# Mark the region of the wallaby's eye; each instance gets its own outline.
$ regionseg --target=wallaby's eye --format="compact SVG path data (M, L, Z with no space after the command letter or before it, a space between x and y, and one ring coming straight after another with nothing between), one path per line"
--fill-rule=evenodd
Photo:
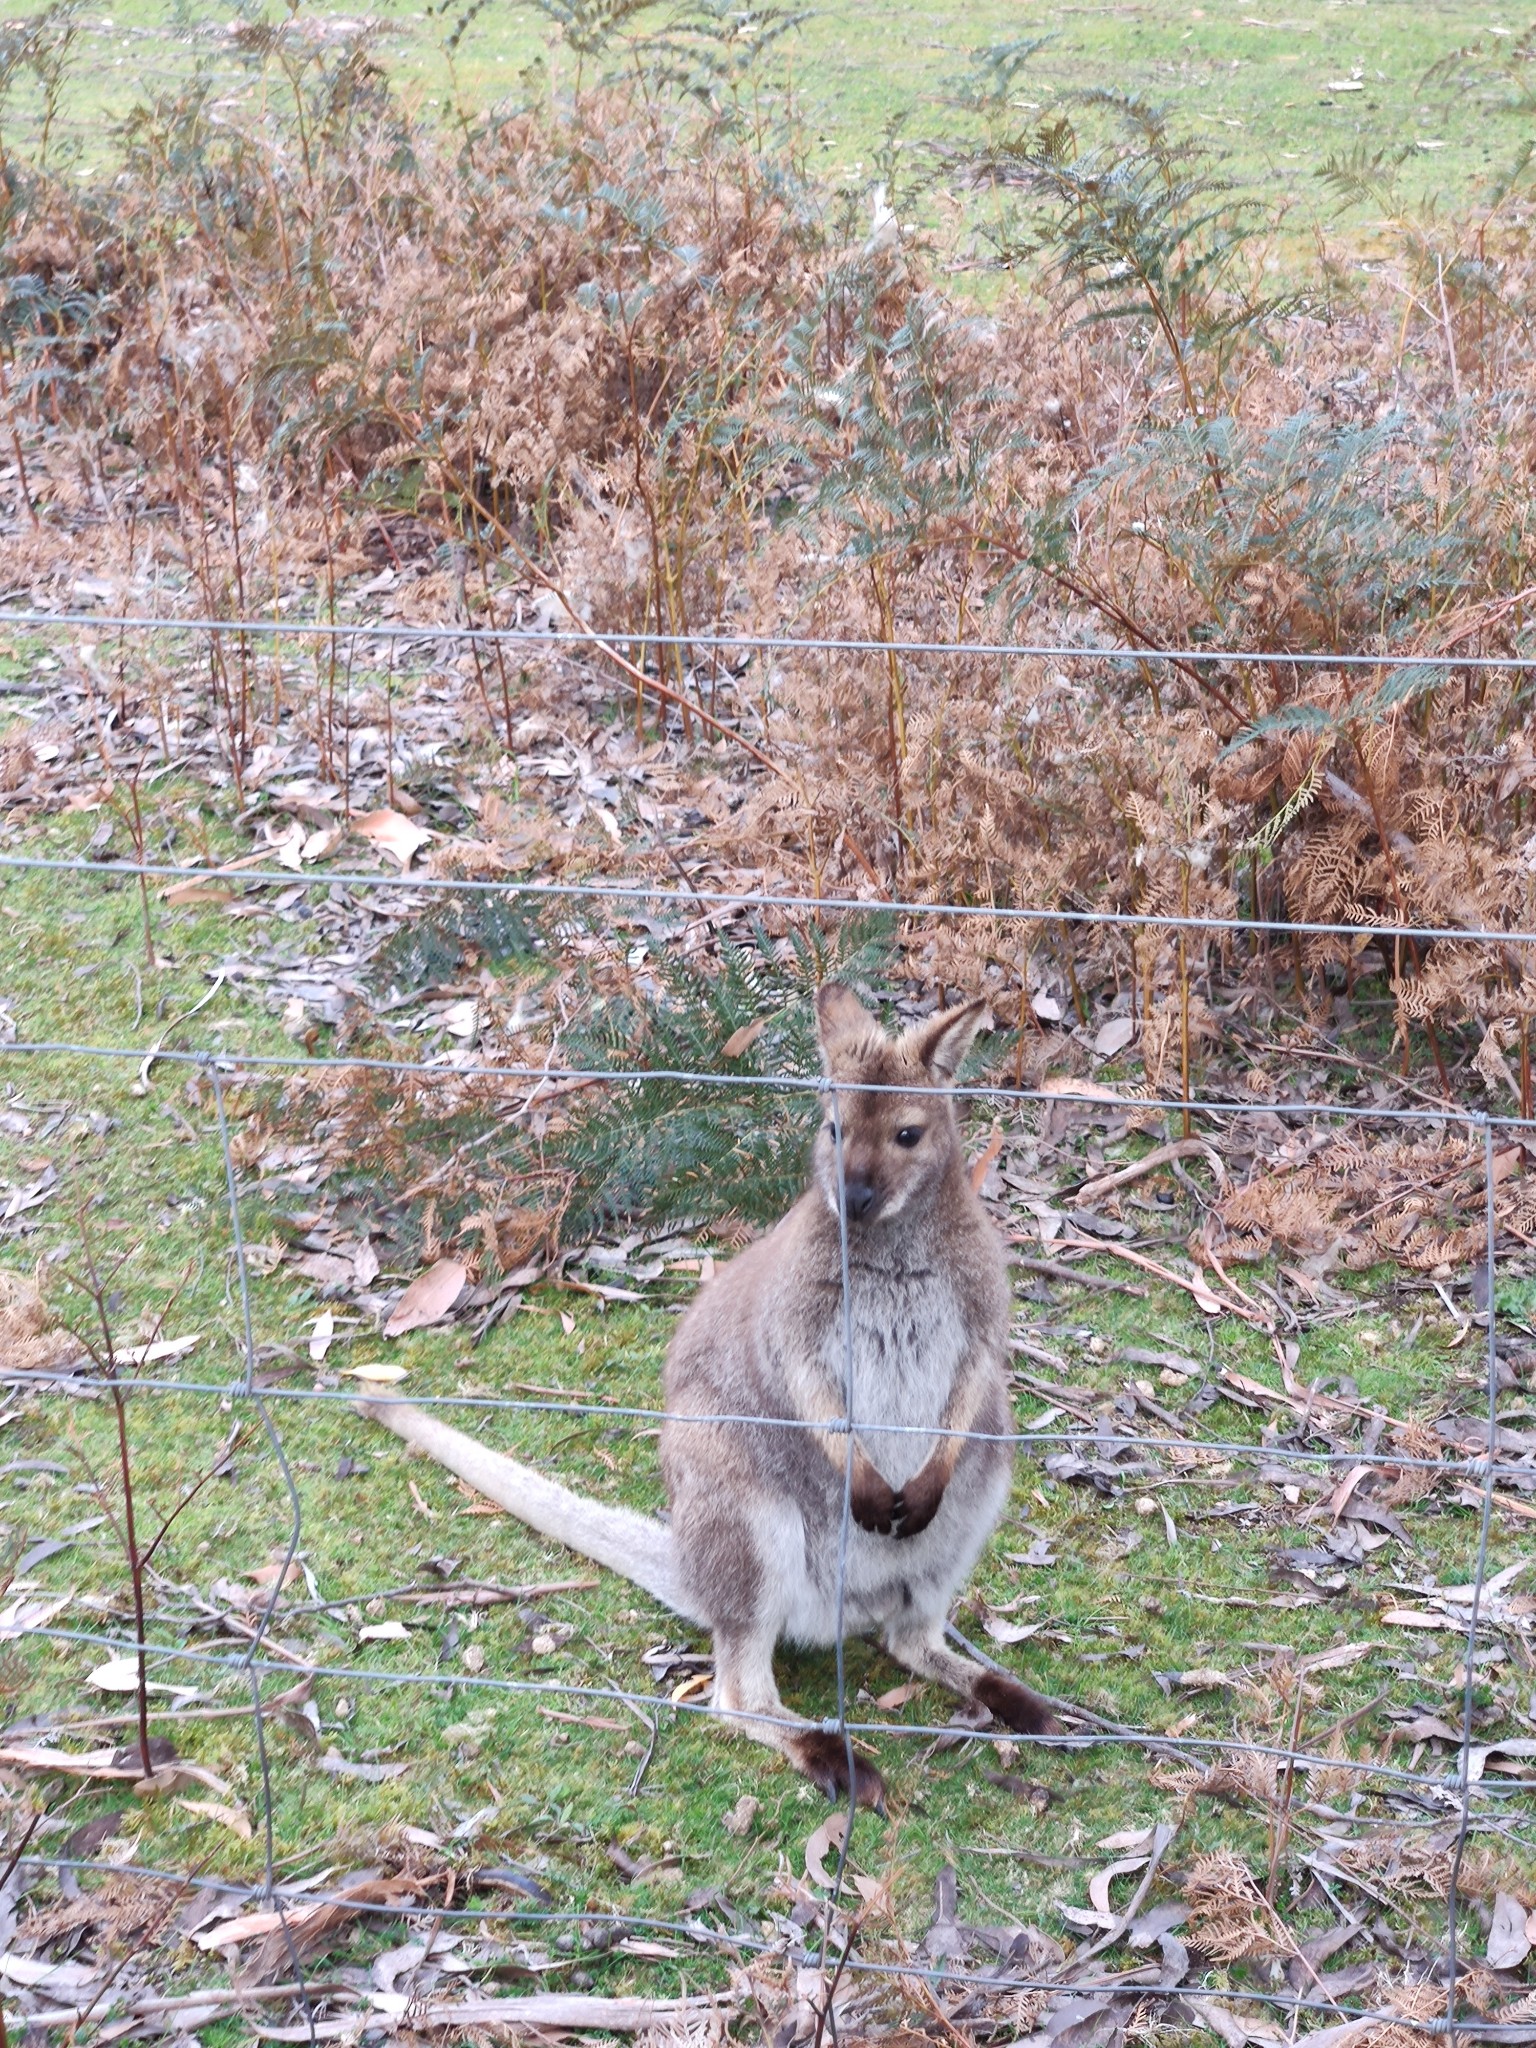
M897 1144L906 1149L911 1149L917 1146L923 1135L923 1126L908 1126L898 1129L895 1135Z

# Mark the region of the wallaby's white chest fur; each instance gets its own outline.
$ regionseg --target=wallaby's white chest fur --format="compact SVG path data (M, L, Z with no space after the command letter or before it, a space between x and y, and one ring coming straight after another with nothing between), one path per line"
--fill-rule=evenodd
M851 1353L851 1418L865 1454L893 1488L900 1488L925 1464L966 1353L967 1333L952 1279L939 1266L927 1263L909 1268L855 1264L850 1273L850 1311L845 1323L840 1300L835 1304L822 1343L819 1363L835 1387L847 1387Z

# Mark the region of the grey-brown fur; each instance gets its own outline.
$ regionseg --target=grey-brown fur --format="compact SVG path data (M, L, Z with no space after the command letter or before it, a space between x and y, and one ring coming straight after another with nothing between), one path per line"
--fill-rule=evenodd
M949 1084L975 1032L981 1005L965 1005L891 1040L845 987L822 989L817 1018L830 1090L807 1191L777 1226L718 1272L682 1318L667 1357L661 1456L671 1523L588 1501L403 1403L366 1403L367 1411L543 1532L618 1570L715 1636L714 1710L781 1751L832 1794L847 1791L846 1749L782 1707L772 1669L776 1642L835 1642L849 1435L842 1428L850 1363L844 1314L838 1172L839 1126L850 1289L853 1449L842 1628L847 1635L877 1630L896 1661L978 1703L1019 1732L1047 1733L1053 1724L1045 1701L946 1646L946 1615L1007 1503L1011 1446L936 1434L948 1430L1001 1435L1011 1427L1004 1364L1010 1302L1004 1248L971 1183L949 1094L905 1093ZM872 1804L882 1796L878 1772L856 1763L856 1792ZM762 1417L764 1423L693 1420L715 1415Z

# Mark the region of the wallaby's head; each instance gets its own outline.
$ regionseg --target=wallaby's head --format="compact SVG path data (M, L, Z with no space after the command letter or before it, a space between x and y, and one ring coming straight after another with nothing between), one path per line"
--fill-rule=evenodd
M981 1021L985 1004L978 999L923 1022L893 1040L844 984L824 984L817 998L818 1033L824 1067L837 1092L828 1096L813 1159L817 1184L834 1213L838 1206L838 1151L833 1118L840 1117L843 1195L850 1227L868 1229L931 1204L946 1176L963 1163L958 1122L949 1089Z

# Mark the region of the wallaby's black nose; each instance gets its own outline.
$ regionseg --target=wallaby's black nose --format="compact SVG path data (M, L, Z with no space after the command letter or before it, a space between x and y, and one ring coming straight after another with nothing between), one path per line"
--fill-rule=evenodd
M863 1219L875 1204L875 1190L869 1179L850 1177L844 1181L844 1196L847 1214L854 1219Z

